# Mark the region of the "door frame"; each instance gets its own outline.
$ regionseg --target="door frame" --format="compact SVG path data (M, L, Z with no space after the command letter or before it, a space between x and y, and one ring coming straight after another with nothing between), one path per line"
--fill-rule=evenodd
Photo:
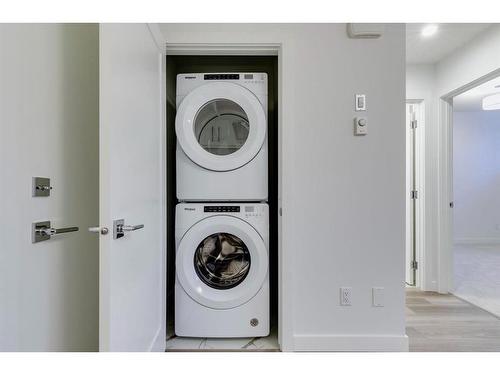
M283 222L285 218L282 212L283 184L284 179L283 156L283 114L289 106L283 100L283 60L285 45L289 42L279 41L269 43L172 43L165 40L163 45L165 46L165 60L167 55L245 55L278 56L278 175L278 207L279 211L278 220L278 338L281 351L293 350L293 324L292 291L285 285L292 285L291 275L283 270L290 269L290 257L285 258L283 248Z
M439 129L438 156L438 177L438 257L438 293L448 293L452 291L453 287L453 213L451 205L453 201L453 98L458 95L500 76L500 67L486 74L439 97L438 109L439 113L438 121Z
M425 249L426 238L425 231L425 165L425 103L424 99L407 99L404 105L411 104L416 105L418 130L415 135L416 152L415 153L415 165L416 189L418 192L418 198L416 201L416 221L415 226L416 244L415 259L418 264L415 274L414 287L420 288L425 277L426 264ZM406 125L406 141L408 146L411 128ZM412 221L407 211L406 220L406 224L408 227ZM411 193L411 188L407 185L407 199L410 199ZM407 153L406 157L408 161L411 156ZM408 238L406 245L408 247Z

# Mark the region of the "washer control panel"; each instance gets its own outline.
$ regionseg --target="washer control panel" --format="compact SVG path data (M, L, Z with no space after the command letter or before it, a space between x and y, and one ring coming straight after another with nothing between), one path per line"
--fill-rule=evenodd
M233 205L207 205L202 208L205 213L244 213L244 217L251 217L262 216L264 209L257 205L243 205L239 206Z
M204 206L204 212L215 212L219 213L226 212L240 212L240 206L229 206L223 205L225 206Z
M244 206L245 216L246 217L253 217L262 216L263 212L263 208L260 206L256 206L251 205L247 206Z

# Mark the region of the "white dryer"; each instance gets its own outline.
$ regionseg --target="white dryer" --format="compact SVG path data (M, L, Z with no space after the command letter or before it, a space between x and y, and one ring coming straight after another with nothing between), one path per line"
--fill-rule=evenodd
M265 201L268 197L267 93L267 73L221 73L199 74L178 74L177 79L176 97L177 109L175 124L177 140L176 158L177 198L182 201Z
M222 203L215 204L181 203L176 206L176 271L175 294L175 332L177 336L194 337L259 337L268 335L270 322L269 279L268 271L269 219L268 205L251 203L238 204Z

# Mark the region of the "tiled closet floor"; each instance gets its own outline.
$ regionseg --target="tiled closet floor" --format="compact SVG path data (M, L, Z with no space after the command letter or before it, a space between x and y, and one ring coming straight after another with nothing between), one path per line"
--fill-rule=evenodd
M222 339L208 338L190 338L174 336L167 340L166 346L168 351L279 351L279 347L277 333L275 330L271 330L271 334L267 337L249 338L226 338Z

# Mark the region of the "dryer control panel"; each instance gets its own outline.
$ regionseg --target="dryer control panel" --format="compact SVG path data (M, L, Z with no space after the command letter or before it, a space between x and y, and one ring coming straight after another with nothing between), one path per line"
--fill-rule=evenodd
M230 74L204 74L204 80L238 80L240 79L240 75L238 74L232 74L228 73Z
M267 73L212 73L203 75L203 80L240 80L252 82L265 81L267 77ZM188 79L196 79L196 75L190 76L186 75L185 78Z
M176 103L177 109L186 96L198 87L215 82L221 82L241 85L249 90L258 97L262 104L263 102L267 111L267 88L268 78L267 73L263 72L213 72L211 73L183 73L177 75L176 98Z

